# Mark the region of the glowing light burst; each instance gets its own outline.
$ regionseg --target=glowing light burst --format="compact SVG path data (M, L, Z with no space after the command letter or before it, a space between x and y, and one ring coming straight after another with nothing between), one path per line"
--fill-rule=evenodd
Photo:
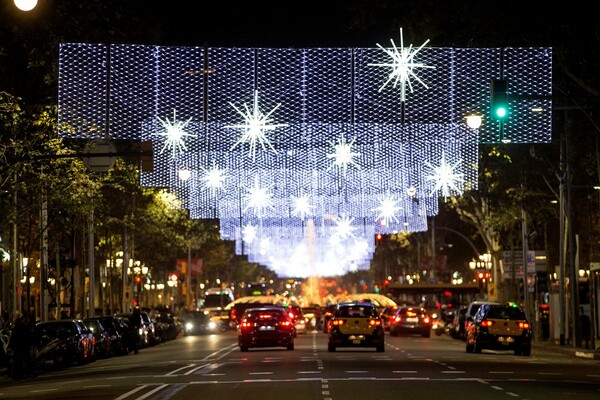
M244 242L251 244L257 236L257 228L251 224L244 226L242 230L242 238Z
M273 130L277 128L287 126L287 124L270 124L271 120L270 116L282 103L277 104L269 113L265 114L261 113L259 109L258 94L255 90L253 107L251 111L246 103L244 105L245 111L242 111L232 103L229 104L243 117L245 122L241 124L225 126L227 128L239 128L244 129L244 133L240 138L229 150L232 150L241 143L249 143L249 150L248 155L255 159L257 143L265 150L267 145L276 155L277 152L265 135L265 131Z
M368 66L385 67L391 67L392 69L386 82L381 87L379 90L380 93L392 80L394 89L400 83L401 91L401 101L405 101L406 97L406 86L408 85L410 92L413 92L411 77L420 83L428 90L428 86L415 74L415 69L420 68L427 68L434 69L436 66L429 66L414 61L418 53L429 42L428 38L420 47L413 49L411 44L408 48L404 48L402 28L400 28L400 38L401 44L399 50L396 46L392 38L390 40L394 49L386 49L378 43L376 45L392 58L392 61L388 63L369 63Z
M227 177L227 169L219 169L214 158L212 161L212 165L209 169L201 168L204 173L201 179L203 186L211 190L213 193L220 189L224 189L224 184Z
M2 261L3 262L9 262L10 260L10 254L6 251L5 250L0 248L0 258Z
M270 193L270 186L266 187L261 187L258 176L255 176L254 181L254 187L246 188L247 192L244 196L244 200L247 204L243 211L245 212L250 209L252 209L255 215L260 218L263 214L264 210L269 209L274 209L273 204L272 193Z
M375 220L382 220L382 225L387 226L391 220L399 224L399 220L395 217L397 212L403 208L397 206L397 201L390 197L385 197L381 196L379 199L380 205L373 210L379 213Z
M464 182L464 177L463 173L456 173L455 170L458 167L462 160L457 161L454 165L451 165L446 162L445 153L442 151L440 165L436 167L432 166L429 162L425 161L425 163L431 170L433 173L425 178L429 180L435 181L435 186L429 196L433 196L437 191L441 190L444 198L450 197L450 190L455 190L457 193L462 194L462 190L457 186Z
M155 135L161 136L166 138L159 154L162 154L166 149L171 150L172 158L176 157L177 153L188 150L184 142L184 136L195 136L185 132L184 129L193 118L188 119L186 122L178 121L176 119L176 111L174 108L173 113L173 120L172 122L167 119L163 120L159 117L157 117L165 131L163 132L155 133Z
M292 215L296 216L302 219L306 218L307 216L311 216L314 208L314 206L310 204L310 198L302 193L299 197L291 196L292 204L293 208Z
M336 239L340 239L342 240L352 238L354 237L354 232L356 228L352 226L354 219L355 218L344 215L341 215L334 219L335 226L333 227L333 231L332 238Z
M349 166L353 165L360 169L360 165L355 162L354 158L359 156L362 154L352 151L352 147L356 139L355 137L350 143L346 143L345 138L343 132L342 132L341 136L337 143L337 144L332 141L329 142L334 149L334 153L328 154L325 156L329 159L333 159L332 163L328 169L335 167L341 168L345 175Z

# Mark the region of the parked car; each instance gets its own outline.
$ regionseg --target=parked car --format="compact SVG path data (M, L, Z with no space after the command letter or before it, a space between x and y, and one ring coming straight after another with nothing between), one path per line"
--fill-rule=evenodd
M397 336L401 334L417 334L428 339L431 335L432 323L432 318L427 313L425 309L420 307L403 306L398 308L398 309L391 319L390 326L390 334L393 336Z
M240 351L244 352L254 347L284 347L288 350L294 350L294 344L295 330L293 322L285 308L277 305L265 305L258 307L245 309L238 328L238 343Z
M112 353L111 348L111 341L110 334L107 329L101 322L98 318L91 317L93 318L87 318L83 320L88 328L92 331L95 339L95 352L97 357L102 358L106 358L111 357Z
M113 355L124 355L128 353L134 349L128 349L128 344L126 339L127 329L116 316L102 316L97 318L102 324L108 332L110 336L111 347L111 351Z
M338 347L375 347L378 352L385 352L385 333L380 315L374 305L368 302L339 303L336 311L330 322L331 327L329 331L328 352L335 352Z
M176 319L169 312L156 312L153 319L155 330L155 335L159 338L158 342L163 342L175 339L179 334L179 328Z
M58 320L42 322L37 323L35 329L35 335L38 349L45 347L51 342L55 343L52 350L48 352L45 356L57 363L67 366L74 364L84 365L94 361L96 357L95 352L95 339L93 333L85 324L82 320L76 320Z
M512 350L517 355L530 356L531 352L532 328L525 315L524 311L519 306L496 304L483 304L479 308L468 328L466 340L466 352L471 352L480 353L483 349L504 350Z

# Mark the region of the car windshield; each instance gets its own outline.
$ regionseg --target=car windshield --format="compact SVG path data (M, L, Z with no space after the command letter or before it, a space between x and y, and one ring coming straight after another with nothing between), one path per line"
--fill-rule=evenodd
M525 318L524 312L521 309L512 307L490 307L486 317L490 319L501 319L520 320L524 320Z

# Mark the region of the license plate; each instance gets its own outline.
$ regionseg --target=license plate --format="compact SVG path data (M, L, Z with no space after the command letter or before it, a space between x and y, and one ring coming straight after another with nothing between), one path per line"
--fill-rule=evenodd
M273 326L262 326L258 328L260 329L258 330L263 331L271 331L275 329Z
M412 323L418 323L418 318L416 317L410 317L406 319L407 322Z
M360 344L361 342L361 340L359 339L355 339L354 341L353 339L353 344Z

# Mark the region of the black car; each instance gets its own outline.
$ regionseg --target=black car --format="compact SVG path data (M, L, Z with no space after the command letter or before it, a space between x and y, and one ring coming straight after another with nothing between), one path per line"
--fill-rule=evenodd
M471 352L480 353L483 349L504 350L512 350L517 355L530 356L531 352L532 328L526 317L524 312L520 307L512 305L492 304L482 304L475 314L468 328L466 339L466 352Z
M217 332L217 323L211 319L209 314L208 314L203 311L195 311L184 314L183 318L184 322L184 336L192 335L207 334L212 334Z
M107 329L98 318L91 317L93 318L87 318L83 320L88 328L91 330L95 338L95 348L96 356L100 358L107 358L112 355L111 344L111 336Z
M418 307L403 306L398 308L395 313L390 319L390 334L393 336L397 336L401 334L418 335L427 338L429 338L431 334L432 324L432 318L429 316L424 308Z
M38 357L43 357L45 362L50 363L54 363L66 366L77 364L81 365L90 363L96 359L95 348L95 339L93 334L82 320L55 320L37 323L35 329L35 334L38 351ZM42 354L41 350L47 352Z
M128 347L128 344L126 339L127 329L116 316L100 316L100 317L96 317L107 331L109 334L111 345L111 351L113 355L123 355L127 354L131 351Z
M281 306L271 305L267 305L259 307L246 309L242 317L238 326L238 343L241 351L244 352L253 347L284 347L288 350L294 350L294 345L295 329L293 320L290 318L285 308Z

